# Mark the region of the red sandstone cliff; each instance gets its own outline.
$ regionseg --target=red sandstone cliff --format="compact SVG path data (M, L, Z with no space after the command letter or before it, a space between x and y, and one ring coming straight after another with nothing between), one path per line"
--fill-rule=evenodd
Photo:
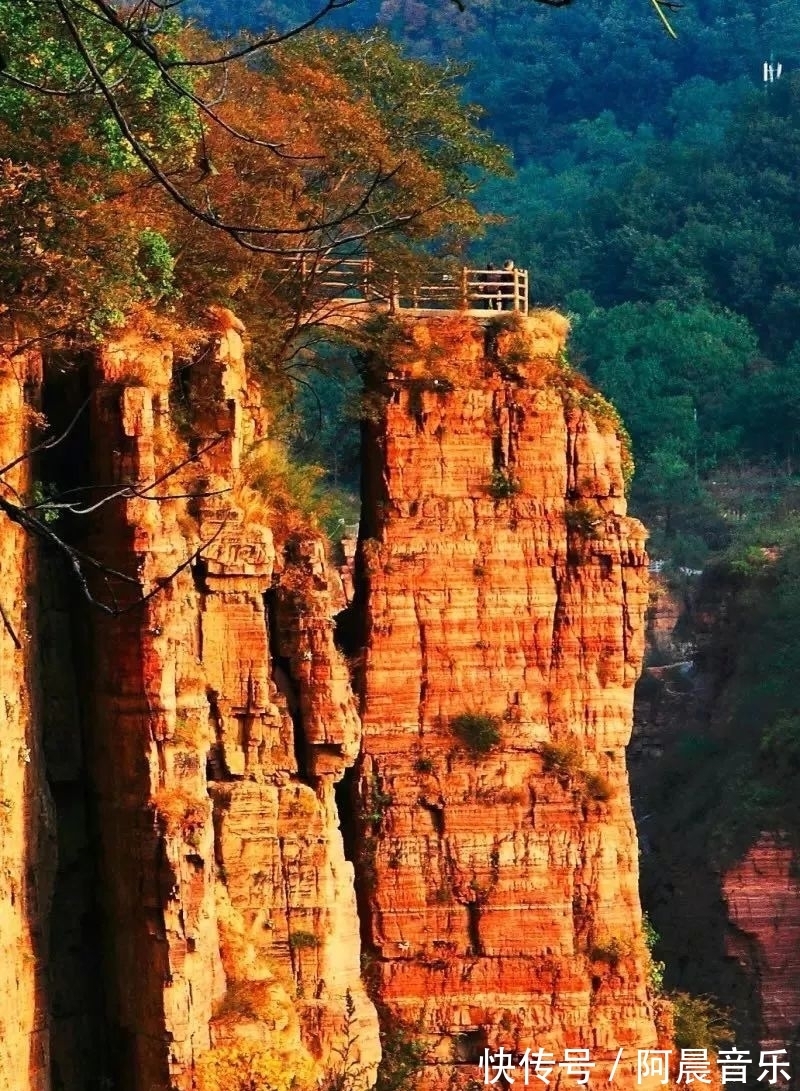
M47 1031L47 930L55 865L53 818L42 753L41 706L37 676L37 617L31 607L37 572L35 543L3 515L0 537L0 1090L49 1091L49 1039ZM36 441L35 414L42 363L35 352L15 352L15 344L0 345L0 467L12 467L4 473L0 496L9 501L31 502L33 478L30 460L17 460Z
M267 500L245 484L243 451L266 428L263 415L248 383L238 330L227 329L190 373L188 404L194 436L182 441L170 411L171 347L135 335L100 350L92 374L92 480L99 486L129 485L130 494L101 508L93 527L91 554L118 571L138 578L146 592L164 586L152 599L114 619L92 616L93 672L90 753L101 843L103 907L108 940L109 1008L119 1085L138 1091L232 1088L245 1068L258 1074L325 1071L353 1039L351 1062L370 1074L379 1056L376 1016L361 983L352 865L345 860L332 789L358 751L360 727L343 662L332 643L334 605L320 546L311 539L289 569L274 538ZM203 446L208 450L178 473L162 477ZM267 591L279 607L269 617ZM125 606L125 586L115 586Z
M590 1046L601 1065L621 1047L646 1048L655 1042L637 887L637 852L623 752L631 732L633 686L641 666L648 582L643 527L625 514L620 438L594 396L577 387L558 359L567 325L557 315L534 315L517 334L502 334L487 358L483 326L459 319L419 320L406 331L406 343L381 387L386 407L364 458L374 471L362 521L367 626L362 711L364 737L359 772L364 814L362 886L373 976L382 1002L422 1037L443 1082L464 1062L466 1076L484 1047L545 1047L561 1058L564 1047ZM488 754L473 756L454 737L453 721L465 712L497 718L502 742Z
M381 415L365 451L368 473L352 625L367 641L354 661L357 697L334 639L334 617L345 602L316 536L287 526L251 481L248 451L270 428L244 363L240 330L222 316L208 351L176 369L171 346L152 331L132 332L98 349L63 397L77 406L88 392L90 410L60 468L113 499L99 506L80 545L116 574L93 579L94 594L124 609L116 618L91 609L48 567L36 608L43 633L40 662L33 662L25 619L33 557L30 541L8 526L0 541L5 613L0 648L5 717L0 777L3 799L3 996L12 998L0 1043L0 1091L50 1091L49 1035L56 1084L77 1091L89 1071L127 1091L234 1091L240 1073L279 1089L298 1071L311 1081L331 1070L360 1084L372 1079L379 1053L376 1013L361 977L359 932L368 939L366 984L426 1047L428 1084L468 1074L481 1046L591 1047L600 1074L618 1046L629 1047L616 1084L630 1084L630 1051L655 1044L637 890L637 862L623 752L630 732L632 687L640 666L646 586L643 528L625 515L621 448L613 415L559 361L566 323L547 313L487 343L480 323L462 319L419 321L378 360ZM30 443L17 364L4 370L2 455L7 462ZM453 736L452 721L465 711L497 718L502 745L473 757ZM361 801L361 830L344 805L344 832L358 875L346 853L333 789L345 777ZM57 803L54 819L44 774L35 671L45 686L47 775ZM60 831L55 913L48 912L55 868L53 825ZM30 487L26 462L12 483L22 492ZM138 606L136 584L154 595ZM50 992L44 987L50 936Z
M800 886L796 869L796 856L791 847L772 835L764 834L739 863L723 876L723 891L732 927L727 938L727 953L745 967L759 993L761 1004L760 1042L763 1049L776 1049L792 1045L796 1042L800 1018Z

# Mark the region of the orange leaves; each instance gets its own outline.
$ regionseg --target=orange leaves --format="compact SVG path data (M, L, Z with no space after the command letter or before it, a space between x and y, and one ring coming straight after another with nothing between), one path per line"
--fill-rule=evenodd
M403 248L436 237L449 243L479 227L480 217L468 201L472 166L484 167L491 154L443 73L404 58L389 41L311 34L248 62L192 69L192 104L143 57L136 57L138 78L116 101L148 156L155 148L169 178L154 179L134 157L112 118L84 109L79 99L65 99L0 135L16 174L0 170L0 290L49 325L73 326L97 336L102 316L116 320L145 301L191 322L211 300L234 305L253 330L252 315L282 327L287 344L301 327L314 276L295 259L344 246L351 252L375 252L389 269L405 261ZM198 30L184 28L179 47L185 57L214 55L216 51ZM153 271L168 272L169 291L153 291Z
M314 1085L314 1066L307 1054L302 1050L281 1054L278 1050L261 1047L254 1042L244 1039L240 1044L220 1046L201 1057L198 1066L198 1078L201 1091L304 1091Z

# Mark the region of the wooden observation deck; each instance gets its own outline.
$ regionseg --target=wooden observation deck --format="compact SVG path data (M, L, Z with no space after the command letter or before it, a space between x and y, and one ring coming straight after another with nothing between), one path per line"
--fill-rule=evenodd
M458 313L486 319L499 312L528 313L528 271L521 269L483 269L463 267L459 273L424 273L424 283L410 284L407 276L404 281L395 273L381 268L369 258L352 258L340 259L329 257L322 259L300 259L295 267L303 283L309 285L308 301L338 312L351 312L351 319L369 309L421 317L451 313Z

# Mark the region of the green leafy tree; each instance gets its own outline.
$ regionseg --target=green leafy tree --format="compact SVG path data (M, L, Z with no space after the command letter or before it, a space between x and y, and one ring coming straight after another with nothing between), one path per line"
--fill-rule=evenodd
M684 309L669 301L649 305L628 303L605 310L599 308L575 321L574 343L591 377L596 379L620 411L630 431L636 454L647 459L661 444L665 436L669 436L675 454L691 465L698 459L710 466L736 446L740 435L735 424L735 406L731 394L758 353L757 339L746 321L739 316L700 305Z
M118 316L137 302L171 297L175 292L174 261L169 242L131 197L136 162L104 99L93 93L81 48L95 56L150 156L163 169L174 173L188 168L200 130L197 109L188 98L164 95L157 73L144 55L120 48L119 36L80 5L65 8L74 36L56 4L19 0L0 0L0 52L8 61L0 76L0 139L4 152L0 167L0 311L17 320L33 319L39 331L67 327L79 315L86 327L97 330L105 318ZM165 58L181 58L178 21L166 16L157 34ZM47 95L36 89L45 80Z

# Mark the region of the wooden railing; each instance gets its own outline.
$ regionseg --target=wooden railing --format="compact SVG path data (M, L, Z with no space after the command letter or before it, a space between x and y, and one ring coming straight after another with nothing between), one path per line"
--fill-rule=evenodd
M427 283L411 286L402 283L396 273L381 268L371 258L314 258L313 263L308 259L300 259L295 267L304 282L309 284L311 298L322 301L362 302L385 307L390 312L472 311L484 314L491 311L507 311L528 314L528 271L521 269L483 269L463 268L459 275L452 273L429 274Z
M335 299L339 298L344 299L351 298L355 301L391 303L396 286L396 276L390 272L383 270L370 258L358 259L336 259L330 258L318 262L311 274L317 276L316 286L323 298Z
M410 298L398 298L397 309L420 310L439 310L514 311L524 314L528 313L528 270L517 269L505 270L462 268L460 280L445 274L441 282L422 285L412 291Z

